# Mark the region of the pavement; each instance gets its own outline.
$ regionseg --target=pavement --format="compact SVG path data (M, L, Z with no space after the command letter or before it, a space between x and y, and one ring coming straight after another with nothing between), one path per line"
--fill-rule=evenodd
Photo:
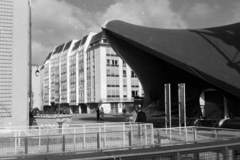
M69 123L72 124L80 124L93 123L97 123L97 121L96 114L81 114L77 115L74 115L71 122ZM126 122L125 119L131 115L126 115L126 116L122 114L105 114L104 117L104 121L105 123L114 122Z

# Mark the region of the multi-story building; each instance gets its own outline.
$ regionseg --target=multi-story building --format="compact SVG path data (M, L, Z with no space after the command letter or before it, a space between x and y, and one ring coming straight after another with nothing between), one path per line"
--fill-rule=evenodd
M66 43L62 52L62 44L54 49L53 54L50 53L45 62L44 70L45 70L45 105L52 105L61 103L61 107L69 107L71 113L90 113L95 111L97 107L103 107L106 113L117 113L122 112L122 108L128 108L133 106L133 98L136 96L143 96L143 91L141 85L133 71L129 67L112 49L103 33L101 32L97 34L91 32L86 36L85 36L80 40L74 40ZM57 55L59 54L59 60L57 60L58 56ZM59 47L61 51L59 52Z
M30 18L29 9L30 9L28 0L1 0L0 3L0 62L0 126L14 126L25 125L25 126L29 124L29 91L29 71L31 66L29 62L29 44Z
M122 108L128 108L133 106L133 98L137 96L143 96L143 91L140 83L138 79L134 73L131 69L113 50L110 46L104 34L101 32L93 36L93 37L88 48L87 53L87 63L86 61L87 69L87 75L86 79L87 83L87 89L85 90L87 93L87 99L86 103L91 110L97 107L102 107L106 113L117 113L122 112Z

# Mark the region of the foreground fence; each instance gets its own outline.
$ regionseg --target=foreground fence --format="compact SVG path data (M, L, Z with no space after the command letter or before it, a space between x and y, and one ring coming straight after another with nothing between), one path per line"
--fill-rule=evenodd
M154 145L154 141L153 128L152 124L134 124L114 125L107 124L103 125L92 125L84 128L78 127L65 129L64 133L59 133L56 129L51 130L52 135L25 136L21 136L27 131L23 130L14 131L14 134L18 134L17 136L11 137L8 136L0 137L0 155L21 155L42 154L49 153L72 152L92 152L96 150L105 149L111 150L131 148L145 147L149 145ZM28 130L28 134L36 134L42 133L42 129L41 132L37 132L37 130Z
M229 140L240 136L239 130L216 128L193 127L179 128L180 127L172 128L153 128L153 124L142 124L138 123L134 124L130 123L99 123L101 124L81 125L83 126L75 125L66 127L59 130L59 128L45 129L40 128L27 130L26 128L14 128L6 130L2 130L0 140L0 156L32 155L64 153L84 153L104 151L124 150L145 148L169 146L172 145L189 144L199 142L208 142L222 140ZM223 148L226 153L226 148L222 147L218 147L209 152L201 151L200 157L205 154L215 154L222 153ZM236 146L227 147L227 153L234 155L240 153L236 147ZM195 150L194 154L186 152L187 156L191 155L196 158ZM176 157L176 155L171 153L170 156ZM185 152L181 152L184 158ZM217 152L218 148L222 149ZM11 134L7 134L8 131Z
M148 152L141 151L138 153L134 153L130 151L123 154L115 154L110 152L106 152L106 154L101 157L98 158L94 157L95 158L88 157L87 160L93 160L100 159L111 160L115 159L124 160L239 160L240 158L240 140L237 140L239 141L231 144L229 143L218 144L212 145L214 144L210 144L203 146L198 145L194 146L185 146L187 147L182 146L176 149L176 148L170 147L164 150L164 149L155 148L151 149L153 151L146 151Z

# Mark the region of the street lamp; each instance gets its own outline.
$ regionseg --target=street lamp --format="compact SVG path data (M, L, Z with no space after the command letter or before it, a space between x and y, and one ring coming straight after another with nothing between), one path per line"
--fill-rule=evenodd
M37 69L35 72L35 75L38 77L40 73L41 72Z

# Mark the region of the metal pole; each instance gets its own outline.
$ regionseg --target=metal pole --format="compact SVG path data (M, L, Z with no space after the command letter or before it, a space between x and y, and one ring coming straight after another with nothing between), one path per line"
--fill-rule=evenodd
M39 125L39 151L41 151L41 127Z
M29 112L31 111L32 107L32 46L31 48L32 44L31 29L32 24L31 19L31 0L28 1L29 7L29 65L28 63L29 67L28 65L29 69L29 103L28 114L27 112L28 116L27 115L29 123L30 126L30 121Z
M83 125L83 147L84 149L86 144L84 143L86 143L85 140L85 125Z
M74 127L74 151L76 151L76 129Z
M123 147L125 147L125 122L122 127L122 128L123 136L122 134L123 140Z

